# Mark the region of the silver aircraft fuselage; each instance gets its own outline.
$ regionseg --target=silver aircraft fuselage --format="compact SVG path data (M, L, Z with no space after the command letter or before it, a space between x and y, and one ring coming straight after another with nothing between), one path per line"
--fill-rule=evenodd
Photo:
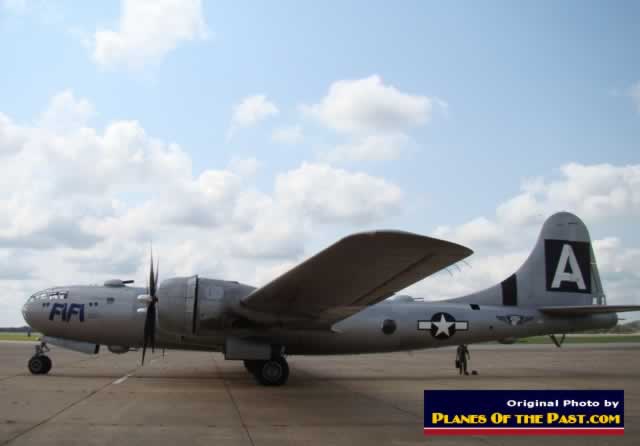
M156 341L156 347L196 350L221 351L228 337L268 339L270 343L285 345L287 354L295 355L371 353L414 350L505 339L613 327L617 322L617 315L613 313L592 315L581 317L550 317L533 308L442 302L402 302L386 301L369 307L333 325L331 330L305 329L284 329L276 327L222 327L202 335L167 333L159 326ZM23 306L23 315L28 324L46 336L108 346L141 347L145 304L136 299L146 291L140 287L71 286L49 289L34 295ZM254 288L243 286L248 293ZM392 326L384 330L385 324Z

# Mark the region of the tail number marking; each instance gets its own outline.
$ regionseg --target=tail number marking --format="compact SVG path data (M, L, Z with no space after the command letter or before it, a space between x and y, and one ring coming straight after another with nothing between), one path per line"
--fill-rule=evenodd
M575 242L556 240L545 240L545 255L547 287L547 291L553 291L591 293L590 244L587 242Z

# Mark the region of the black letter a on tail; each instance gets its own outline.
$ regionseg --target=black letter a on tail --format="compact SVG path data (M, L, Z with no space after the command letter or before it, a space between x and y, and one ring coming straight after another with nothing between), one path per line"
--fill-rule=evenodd
M545 240L546 289L549 291L560 292L574 292L591 294L591 272L590 243L586 242L574 242L558 240Z

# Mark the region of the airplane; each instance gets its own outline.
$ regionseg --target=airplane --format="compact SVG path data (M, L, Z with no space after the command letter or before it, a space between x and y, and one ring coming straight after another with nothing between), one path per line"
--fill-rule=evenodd
M537 335L550 335L559 348L566 333L594 329L606 329L617 325L619 311L640 311L640 305L607 305L587 228L577 216L565 211L550 216L544 224L532 253L518 270L500 283L473 294L442 301L421 302L409 297L388 299L399 291L470 256L473 251L458 244L407 232L377 231L349 235L259 288L232 281L210 279L198 276L170 278L158 283L158 264L154 267L152 252L147 288L130 286L132 281L111 279L102 286L63 286L46 289L29 297L22 310L26 323L44 335L28 363L29 372L38 375L48 373L53 365L47 354L50 344L90 354L98 354L101 344L117 355L142 347L142 366L148 348L177 349L222 352L225 359L243 361L246 368L261 385L276 386L285 384L289 376L288 355L328 355L406 351L490 341L511 342L515 339ZM559 341L554 334L563 334Z

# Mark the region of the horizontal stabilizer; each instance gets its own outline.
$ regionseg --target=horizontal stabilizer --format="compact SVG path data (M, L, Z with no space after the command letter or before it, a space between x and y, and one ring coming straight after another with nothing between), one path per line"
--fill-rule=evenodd
M583 306L550 306L537 308L538 310L548 315L569 316L577 316L594 314L615 313L621 312L640 311L640 305L587 305Z

